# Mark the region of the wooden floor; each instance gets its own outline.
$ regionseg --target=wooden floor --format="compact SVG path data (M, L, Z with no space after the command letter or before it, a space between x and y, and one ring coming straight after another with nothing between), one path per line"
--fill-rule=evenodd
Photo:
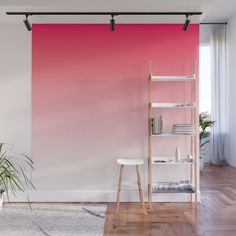
M157 203L153 204L153 211L146 215L140 214L140 212L138 204L122 203L121 202L119 215L114 214L115 210L114 204L109 204L107 209L106 216L104 234L105 236L110 235L133 235L138 236L142 235L169 236L189 236L193 235L212 236L236 236L236 169L228 166L218 167L207 165L201 175L201 203L197 204L183 203Z

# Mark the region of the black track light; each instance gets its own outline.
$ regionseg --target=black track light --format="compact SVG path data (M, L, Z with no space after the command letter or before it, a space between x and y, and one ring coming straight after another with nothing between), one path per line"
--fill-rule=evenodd
M112 18L110 20L110 29L111 31L115 31L115 22L114 15L111 15Z
M31 31L32 29L32 28L29 21L28 20L28 15L25 15L26 19L23 20L24 23L26 28L27 28L28 31Z
M183 28L184 31L187 31L188 27L190 23L190 20L188 18L189 15L187 13L186 18Z

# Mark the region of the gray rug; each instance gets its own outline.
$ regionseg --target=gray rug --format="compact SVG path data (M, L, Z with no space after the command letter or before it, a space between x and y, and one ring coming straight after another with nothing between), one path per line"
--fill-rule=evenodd
M106 209L106 205L100 204L60 204L55 203L51 204L32 204L32 213L27 204L5 204L0 212L0 235L3 236L81 236L98 236L103 235L104 223L105 219L104 218Z

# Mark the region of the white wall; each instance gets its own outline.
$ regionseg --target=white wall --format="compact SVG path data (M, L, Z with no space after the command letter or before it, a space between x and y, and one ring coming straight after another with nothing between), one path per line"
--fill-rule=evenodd
M228 59L227 65L228 65L229 87L229 99L230 103L229 106L230 107L229 112L230 112L229 117L229 147L230 151L229 156L229 161L228 159L229 164L236 167L236 144L235 146L236 140L236 127L235 123L236 119L236 95L235 91L236 85L236 13L235 15L231 17L228 23L227 28L227 44L228 48L227 49L228 55L227 59Z
M205 44L210 44L211 36L211 25L200 25L200 43L204 45Z
M1 119L0 126L0 141L5 143L8 150L15 153L23 153L33 158L31 154L31 32L26 31L24 25L20 22L18 23L4 23L0 24L1 31L0 40L0 105L0 115ZM39 190L37 192L33 191L29 193L30 199L34 201L114 201L116 192L115 190L107 191L55 191L37 189ZM158 198L158 201L180 201L187 200L187 195L163 195ZM132 194L123 195L123 200L138 200L138 194ZM16 199L13 198L12 201L18 200L16 201L26 200L23 195ZM118 172L109 178L117 179Z
M31 33L27 32L22 24L0 24L0 41L1 39L0 48L0 122L0 142L6 143L7 149L16 153L23 153L31 156Z

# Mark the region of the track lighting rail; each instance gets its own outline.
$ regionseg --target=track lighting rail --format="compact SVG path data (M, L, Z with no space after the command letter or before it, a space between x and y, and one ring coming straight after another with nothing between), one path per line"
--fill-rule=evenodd
M6 12L7 15L26 15L30 16L37 15L111 15L115 16L122 15L182 15L187 16L185 15L191 16L196 15L200 15L203 13L201 12Z
M26 19L23 21L28 31L32 31L32 28L29 21L28 20L28 16L39 15L87 15L109 15L111 16L110 23L110 29L111 31L115 31L115 16L124 15L144 15L142 16L151 15L182 15L186 16L186 20L183 27L183 30L186 31L190 23L189 16L197 15L201 15L203 13L201 12L6 12L7 15L24 15Z

